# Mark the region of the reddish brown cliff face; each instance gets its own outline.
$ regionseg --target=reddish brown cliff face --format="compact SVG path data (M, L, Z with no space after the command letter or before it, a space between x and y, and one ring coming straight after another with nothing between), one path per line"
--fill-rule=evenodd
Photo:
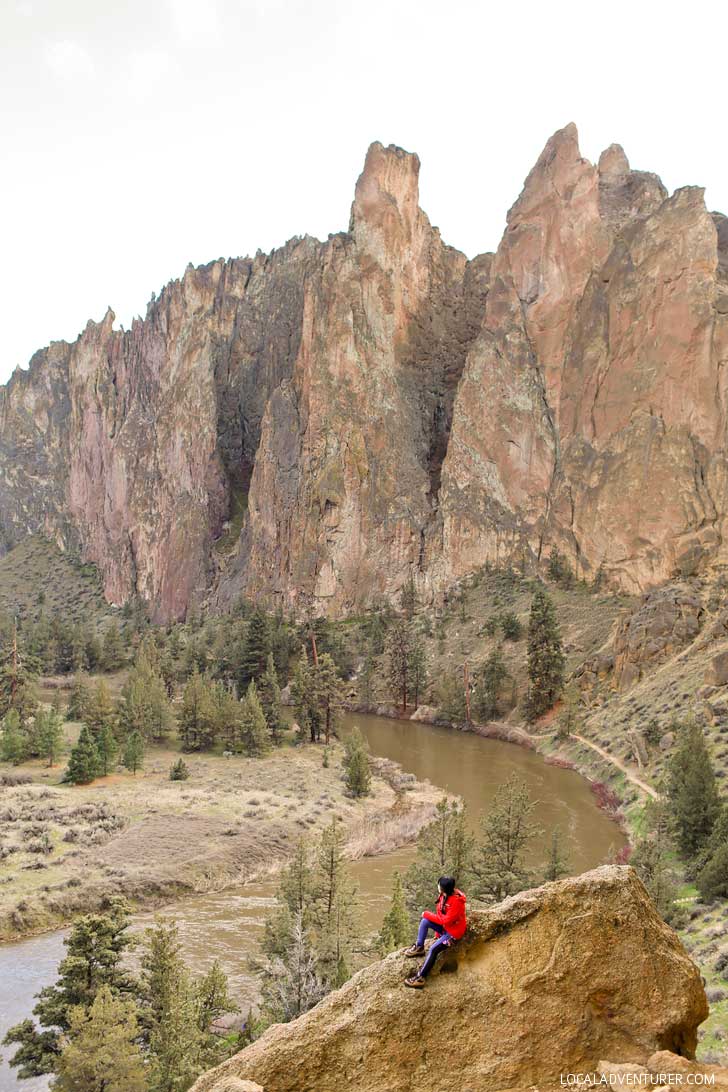
M555 543L587 574L599 567L627 590L642 589L721 555L726 515L725 367L728 350L728 220L705 210L701 190L685 189L669 198L656 176L631 170L621 147L610 146L595 167L580 156L574 125L549 139L512 210L498 252L469 261L444 244L418 205L418 158L397 148L372 144L356 189L349 230L324 242L298 238L269 256L213 262L170 284L127 333L112 330L113 314L87 328L74 344L54 343L0 390L0 549L38 531L100 565L108 597L118 603L138 594L159 620L182 617L192 603L224 609L242 593L294 606L337 612L396 591L413 571L424 594L434 594L487 559L537 557Z

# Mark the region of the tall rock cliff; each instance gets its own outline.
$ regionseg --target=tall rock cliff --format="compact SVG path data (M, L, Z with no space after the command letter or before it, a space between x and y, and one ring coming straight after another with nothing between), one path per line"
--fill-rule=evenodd
M511 210L498 252L469 260L445 244L418 205L419 159L393 146L371 145L355 193L349 229L322 242L297 238L269 256L213 262L168 285L129 331L114 331L112 312L70 344L54 343L0 389L0 550L37 531L98 564L111 601L140 595L158 621L178 617L203 600L223 610L242 593L297 607L338 612L399 589L411 571L428 596L490 558L538 558L555 543L587 574L600 566L621 587L639 591L673 574L722 557L727 512L724 367L728 353L728 220L706 211L700 189L685 189L669 197L656 176L631 170L622 149L613 144L594 166L581 157L573 124L550 138Z

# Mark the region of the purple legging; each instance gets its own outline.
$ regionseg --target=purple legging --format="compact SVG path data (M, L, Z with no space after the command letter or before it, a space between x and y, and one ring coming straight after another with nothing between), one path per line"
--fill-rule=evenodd
M431 928L437 937L429 949L425 960L418 972L420 977L427 977L441 951L452 943L454 939L439 925L422 918L418 930L417 945L423 946L427 937L428 932Z

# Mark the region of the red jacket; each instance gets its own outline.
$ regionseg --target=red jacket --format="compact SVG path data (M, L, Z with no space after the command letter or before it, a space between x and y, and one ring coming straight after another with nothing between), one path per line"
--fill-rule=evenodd
M461 939L466 930L466 915L465 911L466 895L457 888L451 896L441 894L438 899L435 913L425 910L422 916L427 920L443 927L447 933L455 939Z

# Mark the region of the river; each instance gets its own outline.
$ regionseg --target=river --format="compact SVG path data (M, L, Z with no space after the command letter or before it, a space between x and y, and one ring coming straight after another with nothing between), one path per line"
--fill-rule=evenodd
M575 772L546 764L540 755L512 744L429 725L354 714L345 716L344 731L359 726L372 753L399 762L406 771L464 798L473 827L490 804L498 787L514 772L525 780L532 798L538 801L535 818L547 831L559 824L573 873L595 867L626 842L623 833L598 807L587 782ZM273 903L274 883L262 883L230 888L218 894L194 896L166 907L164 913L177 918L186 958L199 971L206 969L218 958L229 977L232 992L244 1010L256 997L256 982L249 968L250 955L255 955L264 917ZM30 1014L35 993L53 979L53 972L63 954L63 931L0 947L0 1039L10 1025ZM363 926L377 929L388 905L394 871L405 869L414 856L412 847L382 856L353 861L351 869L360 889ZM6 1063L0 1063L0 1092L39 1092L47 1087L47 1079L18 1082ZM153 912L135 914L135 929L142 929L153 920ZM537 865L546 854L542 844L532 858Z

